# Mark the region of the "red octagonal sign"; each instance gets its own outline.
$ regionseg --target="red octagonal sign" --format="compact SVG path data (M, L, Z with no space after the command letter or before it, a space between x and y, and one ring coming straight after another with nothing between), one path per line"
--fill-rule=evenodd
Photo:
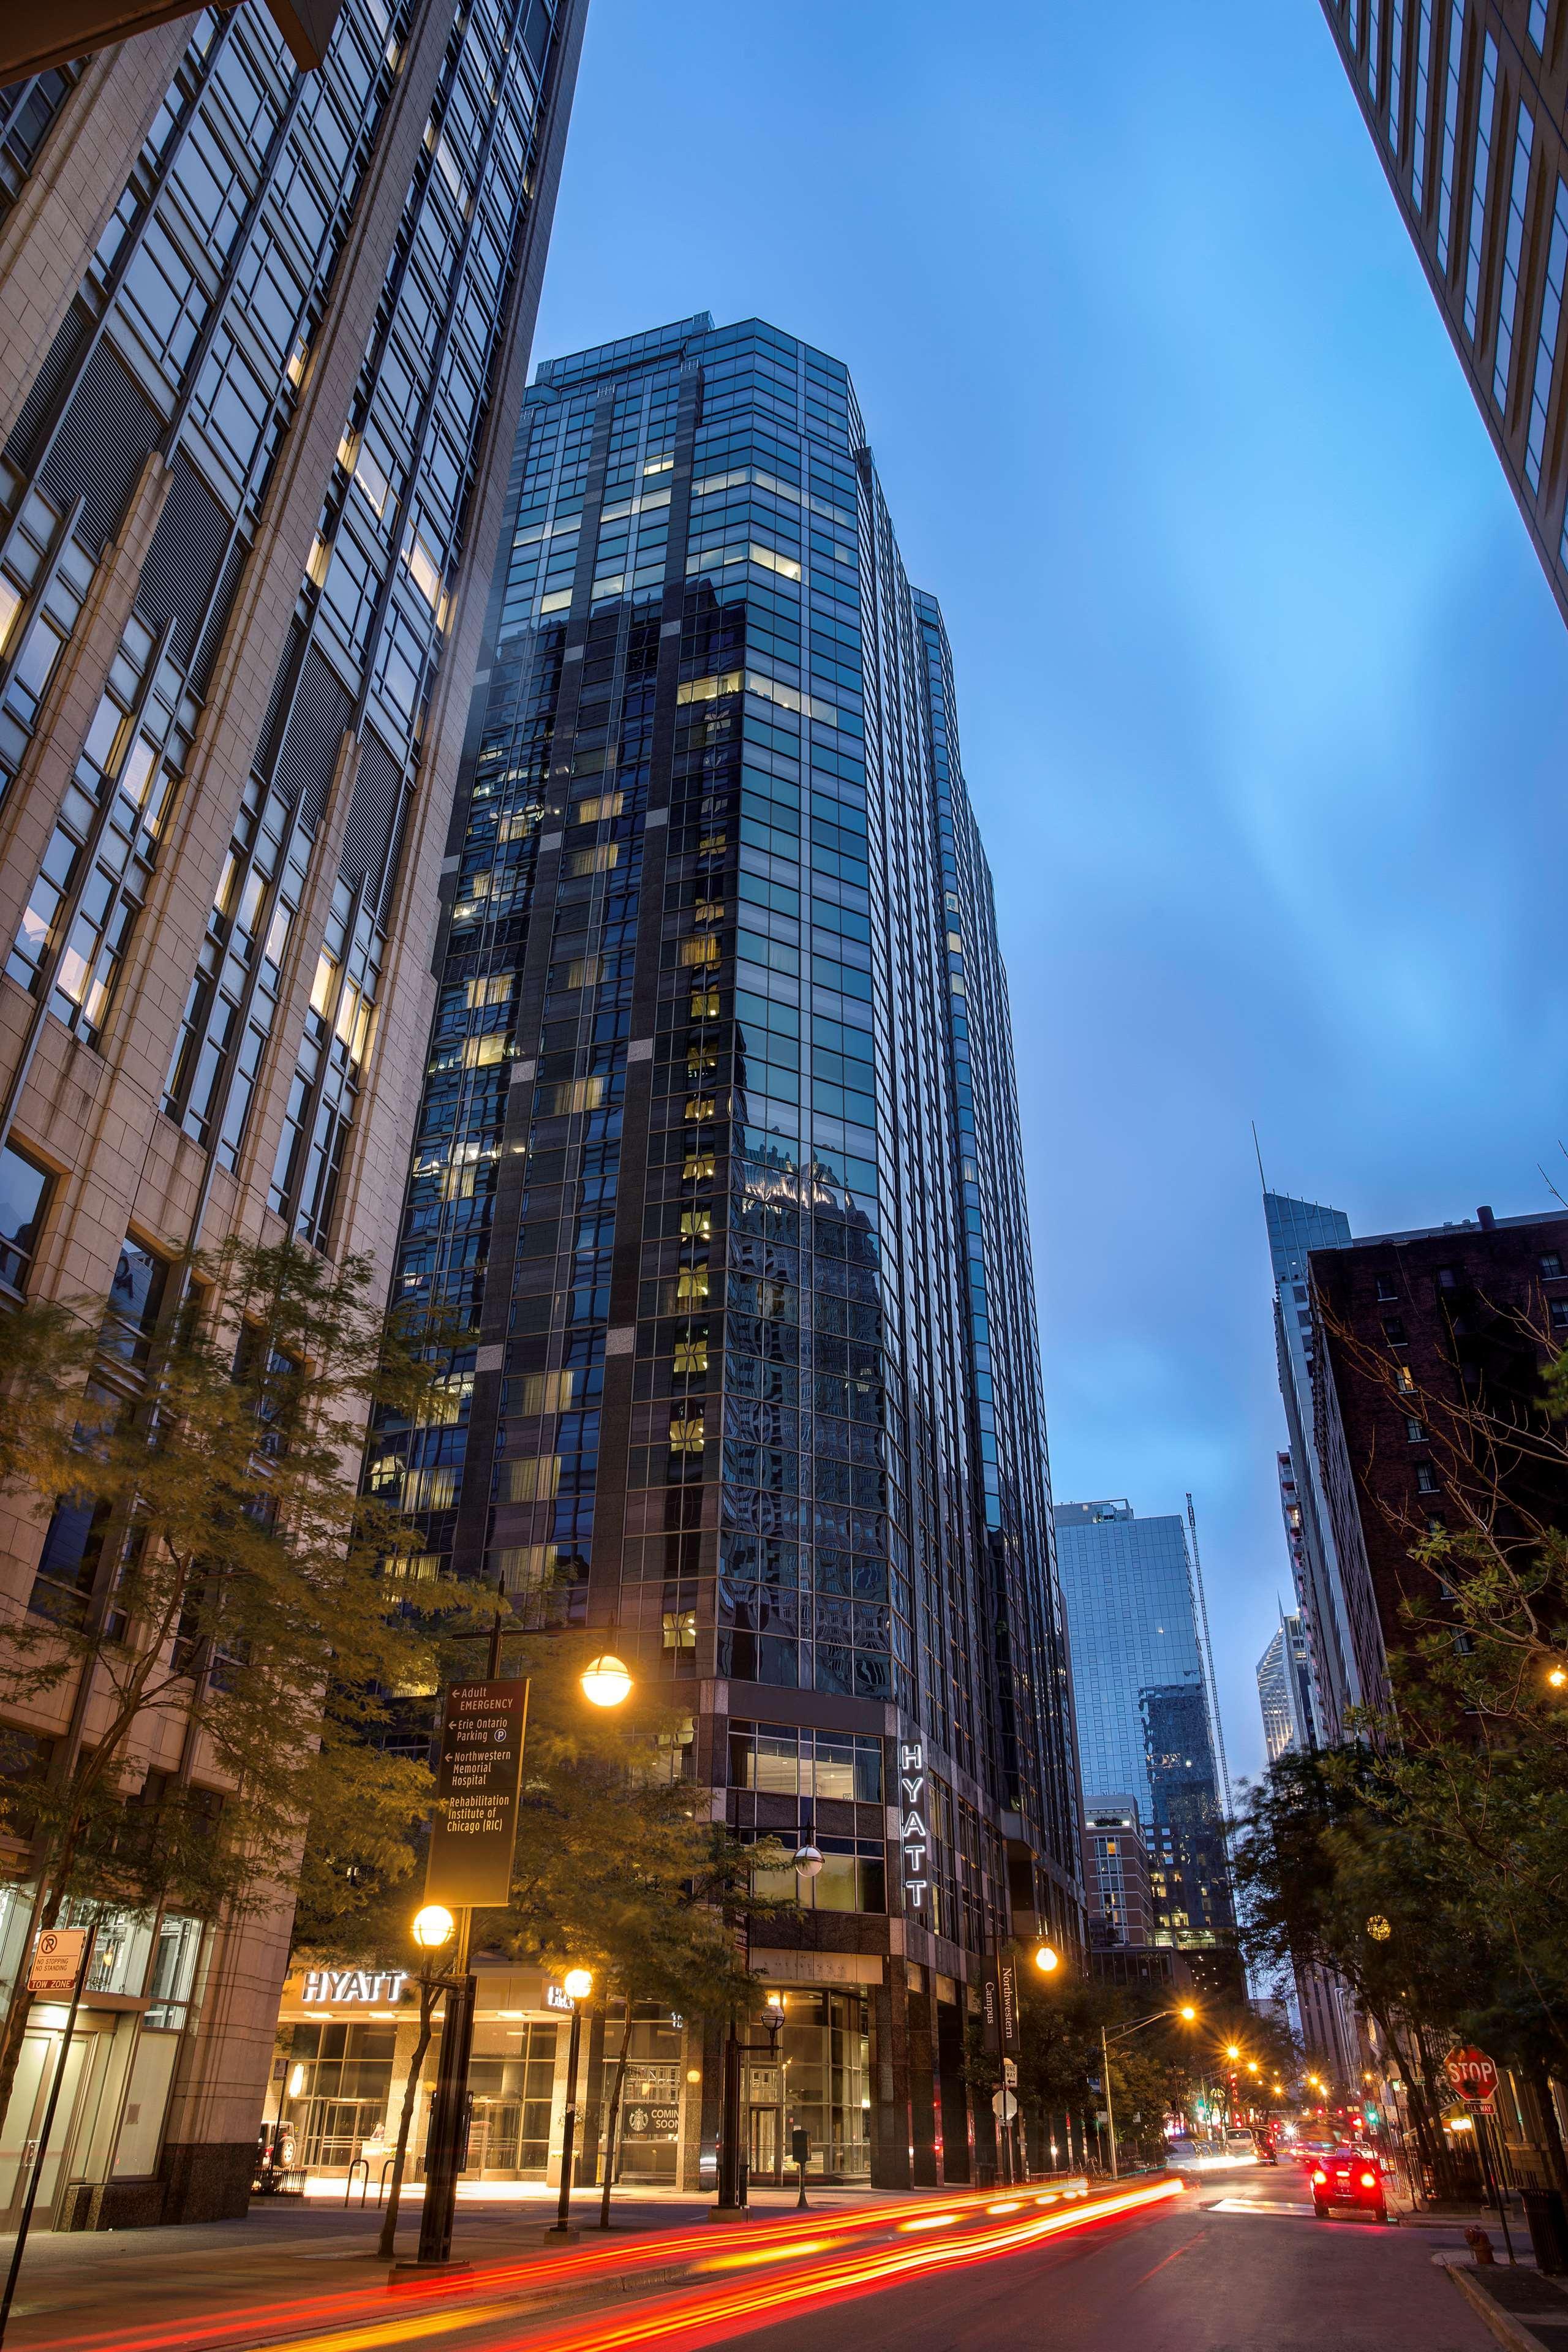
M1499 2077L1495 2063L1482 2051L1473 2045L1452 2050L1444 2060L1444 2071L1454 2090L1466 2100L1481 2104L1489 2103L1496 2092Z

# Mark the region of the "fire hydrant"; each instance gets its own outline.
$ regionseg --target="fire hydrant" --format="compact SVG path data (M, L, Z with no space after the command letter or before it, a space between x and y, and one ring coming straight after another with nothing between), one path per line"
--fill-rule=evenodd
M1478 2226L1467 2227L1464 2232L1465 2241L1471 2249L1474 2262L1477 2266L1489 2266L1495 2263L1495 2256L1492 2242L1487 2231Z

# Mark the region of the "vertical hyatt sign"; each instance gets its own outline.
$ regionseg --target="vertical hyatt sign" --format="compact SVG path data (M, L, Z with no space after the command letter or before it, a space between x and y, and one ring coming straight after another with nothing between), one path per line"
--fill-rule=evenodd
M509 1899L519 1804L529 1685L520 1681L493 1681L450 1686L446 1696L425 1899L452 1909L504 1907Z

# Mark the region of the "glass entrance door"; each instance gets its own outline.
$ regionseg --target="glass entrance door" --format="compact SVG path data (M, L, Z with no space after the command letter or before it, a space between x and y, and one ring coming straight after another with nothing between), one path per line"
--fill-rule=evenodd
M64 2040L63 2029L27 2032L24 2037L13 2093L0 2132L0 2223L16 2221L26 2194ZM82 2031L79 2020L68 2053L39 2185L37 2211L47 2214L68 2172L64 2169L77 2134L100 2038L94 2030Z
M780 2162L781 2140L779 2110L775 2105L753 2105L750 2108L749 2169L751 2180L777 2184L782 2179Z

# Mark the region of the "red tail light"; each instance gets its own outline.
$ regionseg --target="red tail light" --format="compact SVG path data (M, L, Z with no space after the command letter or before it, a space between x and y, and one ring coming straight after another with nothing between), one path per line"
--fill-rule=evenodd
M1363 2172L1360 2177L1360 2183L1363 2187L1371 2188L1376 2186L1376 2176L1371 2172Z
M1321 2170L1314 2170L1312 2176L1313 2185L1323 2185L1326 2181L1327 2175Z

